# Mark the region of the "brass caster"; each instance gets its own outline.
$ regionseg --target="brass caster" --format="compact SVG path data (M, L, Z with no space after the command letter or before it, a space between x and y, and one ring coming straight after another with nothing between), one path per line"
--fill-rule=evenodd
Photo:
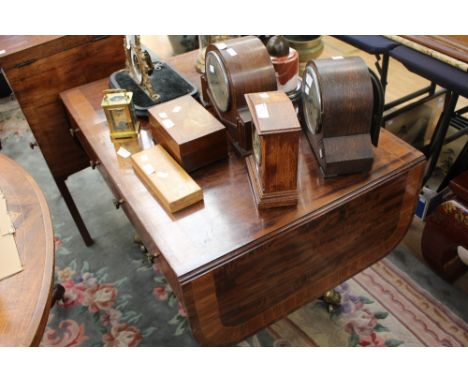
M329 313L333 313L339 306L341 302L341 297L340 293L333 289L328 291L323 294L322 299L324 302L328 304L328 311Z
M134 240L133 238L134 243L138 244L142 244L142 242L138 234L136 232L134 235Z
M148 252L146 254L147 259L150 264L154 264L155 261L158 256L157 254L153 254Z

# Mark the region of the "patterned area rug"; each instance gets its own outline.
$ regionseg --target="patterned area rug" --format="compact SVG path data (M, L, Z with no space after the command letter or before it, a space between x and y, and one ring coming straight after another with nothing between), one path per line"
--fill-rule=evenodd
M122 212L113 209L111 193L97 172L87 169L71 177L67 182L95 243L91 248L85 247L51 176L39 150L31 150L28 143L34 140L16 101L0 99L0 137L5 148L2 152L16 160L30 172L39 184L46 196L52 215L56 237L56 280L66 288L65 301L52 308L41 346L197 346L188 326L184 311L156 265L149 264L144 255L133 241L134 230ZM468 346L468 325L398 268L388 258L395 259L397 254L409 259L413 256L401 247L388 257L337 287L342 295L342 305L331 315L321 300L313 301L281 320L241 342L241 346ZM425 276L434 280L433 275L423 266Z
M466 346L468 342L468 326L439 302L431 297L388 261L384 259L336 288L342 295L342 304L336 311L330 314L325 303L319 300L310 303L238 345L243 346ZM128 293L128 286L132 281L131 277L124 277L118 280L109 280L110 269L103 268L92 271L88 263L79 264L74 259L68 266L57 270L58 281L66 288L66 300L53 308L41 346L131 346L157 344L152 338L159 329L173 336L172 344L180 344L181 340L195 345L188 326L184 310L156 266L151 267L138 260L133 261L135 277L153 277L153 291L146 296Z

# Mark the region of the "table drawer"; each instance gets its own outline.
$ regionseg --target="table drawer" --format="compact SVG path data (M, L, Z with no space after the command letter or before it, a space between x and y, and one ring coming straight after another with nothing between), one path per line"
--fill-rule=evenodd
M130 203L126 200L121 191L112 178L104 165L100 164L96 166L114 196L114 204L116 208L122 208L130 222L131 222L138 234L144 245L150 254L155 255L159 255L160 251L152 238L135 212Z

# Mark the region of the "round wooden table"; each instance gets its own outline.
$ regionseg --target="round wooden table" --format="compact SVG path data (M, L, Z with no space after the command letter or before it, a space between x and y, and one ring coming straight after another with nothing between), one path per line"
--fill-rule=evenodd
M16 229L15 239L23 267L23 271L0 281L0 346L34 346L39 344L46 326L52 300L52 294L54 263L54 242L53 229L49 209L42 191L32 177L18 164L0 153L0 187L6 199L8 212Z

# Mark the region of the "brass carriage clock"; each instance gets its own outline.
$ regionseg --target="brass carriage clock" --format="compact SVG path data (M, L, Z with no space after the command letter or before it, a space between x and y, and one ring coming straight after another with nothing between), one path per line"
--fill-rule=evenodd
M133 93L120 89L110 89L104 91L104 96L101 105L104 110L110 131L111 139L132 138L138 136L139 122L136 117L132 99Z
M246 36L212 44L207 47L205 59L205 73L201 77L203 100L213 106L217 116L227 128L229 140L241 155L248 155L251 151L251 140L252 118L246 104L244 94L277 90L275 70L272 64L267 50L258 37Z

